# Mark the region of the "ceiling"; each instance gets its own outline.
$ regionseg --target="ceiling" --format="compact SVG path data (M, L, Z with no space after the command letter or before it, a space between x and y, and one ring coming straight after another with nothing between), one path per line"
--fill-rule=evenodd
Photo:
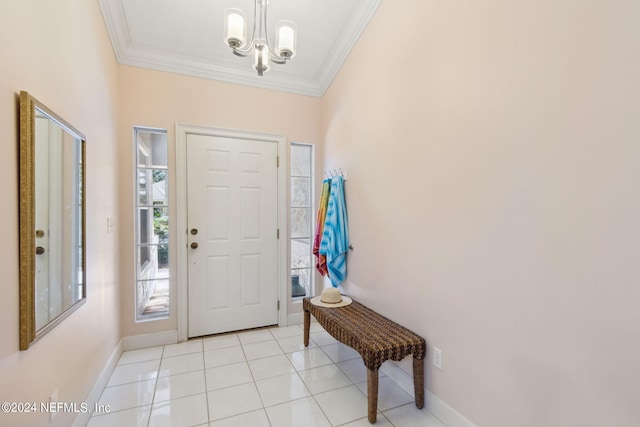
M269 39L274 40L275 23L282 19L293 21L297 27L297 55L285 65L271 64L271 70L260 77L252 67L253 58L236 57L225 43L223 33L225 9L232 7L244 10L252 27L254 0L98 0L101 8L117 61L122 64L307 95L321 97L329 86L382 0L269 0L268 19Z

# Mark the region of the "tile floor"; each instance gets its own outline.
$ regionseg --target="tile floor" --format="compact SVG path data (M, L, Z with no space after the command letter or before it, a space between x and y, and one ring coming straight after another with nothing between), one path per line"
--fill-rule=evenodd
M93 415L87 427L137 426L208 427L238 427L367 426L366 370L358 353L334 339L315 322L311 326L311 339L308 349L303 346L303 330L301 325L257 330L193 340L178 344L124 352L121 357L99 401L99 405L110 405L110 413ZM377 426L419 427L445 427L440 421L427 411L416 408L412 397L380 371Z

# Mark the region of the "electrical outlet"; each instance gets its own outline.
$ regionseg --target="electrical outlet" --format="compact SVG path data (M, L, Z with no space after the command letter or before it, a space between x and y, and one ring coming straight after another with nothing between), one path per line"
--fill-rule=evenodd
M49 407L50 421L54 421L53 420L57 414L57 409L55 406L58 402L58 391L56 388L51 394L49 398Z
M442 370L442 350L436 347L433 347L433 365L438 368Z

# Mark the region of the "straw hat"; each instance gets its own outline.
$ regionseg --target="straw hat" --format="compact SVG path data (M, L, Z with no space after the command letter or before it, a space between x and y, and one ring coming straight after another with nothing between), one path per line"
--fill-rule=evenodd
M325 307L333 308L346 306L352 303L352 299L346 296L341 295L339 289L331 287L323 289L321 296L313 297L310 302L315 305Z

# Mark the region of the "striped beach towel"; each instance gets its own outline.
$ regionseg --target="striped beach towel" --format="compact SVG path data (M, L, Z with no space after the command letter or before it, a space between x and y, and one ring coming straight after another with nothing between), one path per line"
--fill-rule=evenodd
M328 274L326 260L326 256L320 253L320 246L323 235L324 226L325 222L328 204L331 185L331 179L325 179L323 182L319 208L317 213L316 228L313 245L313 253L317 260L316 263L316 268L321 275L324 276Z

